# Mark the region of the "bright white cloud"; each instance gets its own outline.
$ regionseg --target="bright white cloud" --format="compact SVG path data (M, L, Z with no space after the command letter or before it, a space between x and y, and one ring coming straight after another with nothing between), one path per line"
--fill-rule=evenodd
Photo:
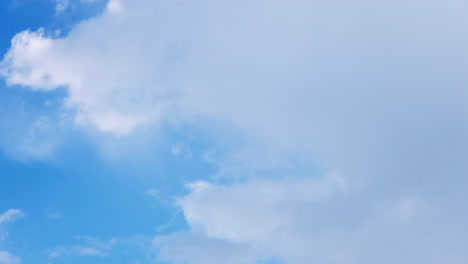
M256 262L264 257L264 255L247 245L232 243L225 240L209 238L203 235L195 234L177 234L169 236L162 236L158 237L153 240L153 245L158 248L158 259L161 261L166 261L172 263L211 264L220 263L220 262L228 264L251 264Z
M191 232L156 237L153 244L159 251L160 260L175 263L213 264L228 261L235 263L259 263L272 257L290 264L318 263L329 264L409 263L438 263L450 260L450 263L463 263L467 256L464 250L452 245L465 245L468 241L465 236L455 232L467 229L462 221L450 226L452 212L436 205L439 201L430 201L418 197L404 196L383 201L372 201L352 191L345 191L340 179L333 177L322 179L278 179L254 180L249 182L227 186L204 183L197 183L191 186L191 193L180 200L180 205L191 228Z
M466 229L467 215L463 211L467 185L468 127L466 77L468 50L466 4L456 0L440 1L364 1L360 0L316 1L299 0L246 1L180 1L122 0L110 1L101 15L78 24L66 37L52 38L42 30L35 32L26 31L16 35L1 65L1 73L10 85L20 85L43 91L65 88L68 92L66 107L76 110L76 123L122 136L145 124L156 123L163 118L180 118L172 116L176 111L183 116L202 115L233 124L265 145L264 149L281 155L264 154L256 149L249 157L235 158L236 162L251 163L257 168L270 163L280 164L284 153L294 155L298 160L343 173L347 178L346 188L353 190L352 199L348 201L341 196L337 182L320 185L311 180L253 181L244 185L224 186L202 183L194 186L191 194L180 202L193 232L165 238L167 242L160 242L162 258L185 263L192 255L195 263L221 263L199 254L198 243L225 256L239 255L238 263L247 263L275 254L292 263L462 263L468 258L459 245L466 245L466 239L461 236Z
M461 86L465 75L459 69L466 50L460 38L467 29L449 19L434 20L425 13L440 17L455 17L462 21L466 19L459 11L456 0L442 3L419 1L409 4L405 1L385 1L379 4L367 4L362 1L339 1L336 6L332 3L300 0L288 1L236 1L220 2L207 0L192 2L138 0L134 1L110 1L107 6L122 6L121 13L105 12L99 16L80 23L66 37L55 39L42 32L22 32L15 37L1 67L8 83L23 85L39 91L68 87L67 107L77 110L76 122L93 126L101 131L124 135L141 125L151 123L170 116L175 106L192 114L208 115L235 124L271 145L295 152L299 151L332 169L362 176L382 175L382 168L389 167L385 176L398 175L404 178L423 169L425 173L434 173L436 164L444 170L462 166L458 159L443 158L448 152L462 158L466 153L466 139L462 132L466 130L467 118L463 113L465 93ZM434 151L423 151L432 142L442 142L433 146ZM387 10L403 10L400 17ZM407 160L413 160L413 165L405 165Z
M327 212L317 212L323 208L323 204L337 196L343 196L345 192L341 180L336 176L331 176L325 179L295 179L255 180L246 183L229 186L215 185L205 182L198 182L190 185L191 193L182 199L179 203L192 230L188 233L176 234L168 236L156 237L154 243L159 250L159 255L161 260L177 263L199 263L214 264L229 260L233 263L254 263L276 257L285 259L287 263L305 263L313 261L316 256L313 243L317 243L321 228L327 225L323 220L315 218ZM301 259L300 261L290 258L289 254Z
M130 43L123 43L121 47L110 51L105 45L120 46L118 40L107 39L103 47L91 46L83 50L84 46L80 47L76 46L76 41L84 41L95 34L100 35L104 33L99 30L107 31L106 26L102 27L98 26L93 34L86 29L74 31L67 39L60 39L56 40L45 36L42 30L35 32L24 32L16 36L12 42L12 49L5 57L3 71L8 83L24 85L40 90L49 90L64 86L69 87L70 95L68 102L69 107L75 107L78 113L76 119L79 124L91 124L104 132L112 132L119 135L126 134L138 125L145 123L157 117L161 107L161 99L162 93L154 83L147 83L148 79L153 79L153 68L149 64L145 70L136 68L132 70L127 68L132 60L138 60L143 54L135 56L126 51L119 60L114 54L119 54L121 49ZM105 61L95 64L95 56L102 57ZM83 23L82 27L91 29L96 26ZM115 18L114 21L102 21L106 24L109 22L119 24L119 18ZM139 78L141 82L133 83L133 77ZM77 48L77 52L70 52L73 47ZM60 49L64 53L60 55L56 54ZM104 65L116 65L114 69ZM130 80L126 80L126 76L133 76Z
M121 12L123 8L121 2L118 0L111 0L107 3L106 10L109 12L114 13Z
M259 240L274 233L282 227L293 223L295 216L288 210L297 210L297 206L313 204L327 199L343 187L337 175L323 180L306 179L302 180L285 179L279 180L256 180L244 185L227 187L212 185L205 182L199 182L191 185L192 194L184 198L180 203L187 220L194 229L199 230L211 237L218 238L227 238L236 242L251 242L251 240ZM217 200L211 204L210 200ZM295 206L290 207L293 203Z

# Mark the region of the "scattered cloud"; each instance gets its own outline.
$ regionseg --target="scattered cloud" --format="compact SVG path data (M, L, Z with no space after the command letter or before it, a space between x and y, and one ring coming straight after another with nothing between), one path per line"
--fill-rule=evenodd
M5 223L12 222L13 222L20 218L24 217L25 215L21 210L15 209L10 209L5 212L1 214L0 215L0 225Z
M69 7L70 3L70 0L54 0L55 2L55 12L58 14L65 12Z
M47 210L46 212L46 216L51 219L58 219L63 218L63 214L60 212L59 211Z
M11 108L11 113L16 111L17 116L0 113L0 119L3 123L0 127L1 134L0 139L0 144L3 149L14 158L20 161L26 162L32 160L53 160L57 151L59 150L65 138L66 133L63 132L70 129L69 124L73 121L66 121L69 119L65 113L59 113L59 116L52 113L41 113L42 111L27 113L27 111L36 109L20 106L19 109Z
M63 255L70 256L104 256L105 254L106 253L100 251L99 249L87 247L75 246L71 246L73 247L58 247L51 252L50 251L49 258L52 259L57 258L63 256Z
M21 262L20 258L17 257L12 255L8 252L4 251L0 251L0 264L20 264Z
M4 225L8 223L14 222L23 217L25 217L25 215L21 210L15 209L10 209L5 212L1 214L0 215L0 242L4 241L7 237L8 233L5 229ZM21 263L21 259L19 257L15 256L8 252L0 249L0 264L19 264ZM1 247L3 245L1 244L0 244Z
M108 241L102 241L96 238L92 237L78 237L77 239L80 244L69 246L58 246L51 250L49 254L49 258L52 259L62 257L72 257L89 256L93 256L104 257L109 255L112 248L118 240L116 239L111 239Z
M173 155L178 158L187 157L185 158L190 158L193 156L192 151L189 145L183 142L177 142L173 144L172 144L170 149L172 154Z
M147 248L146 244L149 243L147 238L143 236L134 236L126 238L112 238L108 240L103 240L95 237L86 236L82 237L76 237L77 244L68 246L58 246L49 251L49 259L67 258L80 257L94 257L107 258L113 255L119 247L129 248L134 247L141 249L145 249Z
M157 205L167 207L173 207L175 202L175 199L163 193L162 193L156 189L148 189L145 193L145 195L151 198Z
M159 192L154 189L150 189L145 192L146 195L156 199L159 199L160 197L160 196Z

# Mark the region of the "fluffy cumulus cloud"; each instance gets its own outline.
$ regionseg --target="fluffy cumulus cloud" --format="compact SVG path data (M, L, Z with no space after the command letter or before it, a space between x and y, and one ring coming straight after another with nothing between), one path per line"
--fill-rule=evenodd
M247 183L230 186L215 185L205 182L197 182L190 185L191 193L179 201L187 221L191 227L191 232L159 237L154 238L154 245L159 251L160 259L177 263L219 263L227 259L233 263L255 263L281 257L287 259L286 253L295 247L295 258L300 251L308 256L303 259L304 263L310 263L314 254L311 249L313 241L320 239L306 239L310 234L303 233L303 237L298 232L312 231L305 226L312 225L314 229L320 229L319 223L324 219L314 219L313 212L321 207L323 202L330 200L336 193L340 196L346 193L346 185L340 177L333 175L325 179L305 179L255 180ZM296 247L307 241L307 246ZM295 241L300 237L304 241Z
M348 189L341 178L336 176L330 176L323 179L266 179L228 186L199 182L191 185L191 193L180 200L180 205L191 228L189 232L157 237L153 240L153 245L158 251L160 260L175 263L269 263L273 261L292 264L321 263L325 264L410 263L440 263L446 261L463 264L468 256L462 248L468 241L465 235L467 230L463 223L468 218L462 214L456 215L434 201L414 196L401 196L382 201L370 201Z
M292 153L300 162L339 172L346 178L345 186L326 176L317 180L303 179L248 180L238 185L196 184L180 204L192 231L155 239L161 258L179 263L219 263L223 256L238 263L248 263L278 257L289 263L464 263L468 258L462 245L466 245L467 215L462 209L467 198L468 115L466 66L468 59L467 3L456 0L312 1L307 0L233 1L111 0L100 15L77 24L66 36L56 37L43 30L21 32L13 38L11 47L1 63L0 71L9 85L19 85L42 91L64 89L68 93L63 105L74 114L78 124L107 133L126 135L139 127L168 118L181 119L195 115L206 116L236 126L272 153ZM243 159L243 163L255 163L262 158ZM262 157L277 155L254 150Z
M109 1L106 11L100 15L77 24L68 35L56 38L41 30L34 32L26 31L16 35L2 63L1 72L10 85L20 85L43 91L64 88L69 92L65 105L76 112L76 122L102 131L123 135L142 125L154 122L181 112L212 116L235 124L276 147L301 152L333 169L374 176L384 171L395 179L407 173L432 173L436 170L453 172L457 171L466 152L466 108L464 103L466 78L460 66L466 62L466 29L461 26L466 19L461 11L466 4L456 1L385 1L378 4L360 0L331 2L295 0L287 3L280 1L131 1Z

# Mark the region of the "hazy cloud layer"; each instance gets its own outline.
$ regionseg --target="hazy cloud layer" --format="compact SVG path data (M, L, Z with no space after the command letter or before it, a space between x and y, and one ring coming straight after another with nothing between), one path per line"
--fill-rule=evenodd
M2 72L9 83L23 85L40 90L49 90L64 86L68 88L67 106L77 110L76 120L79 124L92 125L102 131L124 135L141 125L172 116L174 108L186 110L193 114L209 115L236 124L276 147L300 151L333 169L372 175L385 173L399 179L406 174L443 172L452 174L465 169L461 159L466 153L467 139L463 132L466 128L466 79L462 67L466 61L465 17L461 11L464 4L457 1L385 1L379 4L357 1L324 2L320 1L230 1L221 3L214 1L140 1L111 1L102 15L78 24L67 36L60 38L51 37L42 31L21 33L16 36L2 64ZM120 6L121 11L116 13L112 6Z
M0 264L17 264L21 263L20 259L18 257L14 256L9 253L5 251L0 251Z
M267 1L187 1L111 0L100 16L79 23L67 36L57 37L43 31L25 31L16 35L2 63L0 72L10 85L20 85L36 90L47 91L63 88L68 92L65 104L68 109L76 112L76 123L103 132L124 136L144 125L157 123L162 119L184 119L194 116L205 116L236 126L270 153L262 153L242 162L258 164L266 155L281 158L291 153L304 163L339 172L347 188L325 177L304 172L310 178L250 179L237 185L198 184L180 205L191 228L189 232L157 238L155 243L163 259L181 263L219 263L228 258L238 263L249 263L276 256L291 264L302 263L465 263L468 258L465 252L468 214L462 209L467 198L468 115L466 66L468 62L468 30L467 3L456 0L336 1L277 0ZM182 153L174 147L174 155Z

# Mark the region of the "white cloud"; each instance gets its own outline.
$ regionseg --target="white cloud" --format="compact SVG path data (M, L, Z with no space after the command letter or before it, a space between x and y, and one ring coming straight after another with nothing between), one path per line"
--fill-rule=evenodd
M8 235L8 232L4 226L10 222L14 222L20 218L24 217L25 215L21 210L15 209L10 209L5 212L1 214L0 215L0 242L4 240L5 240Z
M46 216L51 219L58 219L63 218L63 214L57 211L49 210L46 211Z
M261 263L271 258L280 260L284 263L295 264L318 263L329 264L409 263L438 263L450 260L450 263L463 263L467 258L466 252L456 245L463 245L468 242L467 238L456 231L467 230L462 220L457 223L451 223L451 214L457 212L440 207L440 200L426 200L419 197L410 196L374 201L353 190L349 192L342 189L342 183L332 178L318 179L289 179L254 180L244 183L227 186L204 183L197 183L191 186L191 193L180 200L180 205L191 228L189 232L156 237L153 242L159 253L159 260L175 263L213 264L228 261L235 263Z
M8 252L4 251L0 251L0 264L17 264L21 263L21 262L20 258L17 257L12 255Z
M0 242L1 242L5 239L8 234L4 229L3 225L8 224L6 223L14 222L20 218L24 217L25 215L21 210L15 209L10 209L5 212L1 214L0 215ZM19 257L15 256L8 252L3 250L0 250L0 264L17 264L21 263L21 259Z
M49 119L45 116L41 116L34 121L30 126L28 133L21 138L21 143L17 145L17 152L18 158L26 159L30 157L41 159L46 159L52 155L56 147L56 145L53 139L49 137L51 131L51 127Z
M227 238L236 242L248 242L262 238L277 231L288 222L295 219L288 219L288 215L295 217L289 210L297 210L297 208L289 207L288 204L303 205L311 205L319 201L329 199L335 192L340 190L341 186L336 180L330 177L321 181L312 179L296 180L292 179L272 180L254 180L247 184L229 187L212 185L205 182L200 182L191 185L192 194L181 200L180 204L187 220L194 229L201 231L210 237L219 238ZM210 200L217 200L211 204Z
M467 4L456 0L440 1L332 1L280 0L264 1L185 1L183 6L179 1L122 0L110 2L101 15L78 24L64 38L52 38L42 31L18 33L2 63L1 72L8 84L27 86L34 90L47 91L64 87L69 91L65 106L76 111L76 123L102 131L124 136L144 124L155 123L180 111L183 116L207 116L236 126L280 157L257 150L234 160L253 163L256 168L280 163L283 156L291 153L301 162L340 172L347 176L346 188L353 190L352 201L341 200L320 187L317 196L304 190L316 186L308 181L254 181L249 184L230 187L201 183L180 203L194 231L180 237L169 237L175 247L161 247L165 258L180 262L190 259L185 255L176 255L176 247L183 243L182 251L193 255L197 244L221 245L219 252L237 252L245 249L246 255L240 262L248 262L271 251L292 263L354 263L396 263L464 263L467 258L459 247L467 242L461 235L466 229L467 216L463 209L467 196L468 116L466 112L466 71L468 19L463 11ZM261 244L261 254L251 244ZM435 208L426 209L425 205L433 203Z
M155 237L154 244L159 250L159 256L160 260L176 263L219 263L230 259L234 263L254 263L276 257L286 258L286 263L301 263L288 258L287 254L291 254L294 248L296 258L300 254L312 261L315 254L309 246L300 246L302 242L311 246L315 239L304 239L310 236L315 236L320 233L305 227L315 221L313 229L320 229L321 221L313 218L321 214L315 211L322 209L322 204L337 195L342 196L344 191L338 182L331 177L324 179L299 179L253 180L247 183L230 186L215 185L205 182L197 182L190 185L191 193L182 199L179 203L191 228L191 232L159 237Z
M25 215L21 210L15 209L10 209L5 212L1 214L0 215L0 225L5 223L12 222L13 222L20 218L25 216Z
M67 10L70 4L70 0L54 0L56 4L55 7L55 12L58 13L62 13Z
M77 247L73 247L73 249L72 249L74 253L80 256L101 255L102 253L98 250L94 248L90 248L75 246Z
M111 239L108 241L102 241L98 239L91 237L77 237L80 244L68 246L58 246L51 250L49 254L49 259L53 259L61 257L72 257L93 256L104 257L109 255L112 248L118 240L116 239Z
M50 37L42 31L21 33L16 36L2 64L2 73L9 84L24 85L36 90L49 90L67 86L69 94L65 105L77 111L76 122L94 127L101 131L124 135L145 124L154 123L173 114L174 107L183 109L192 114L211 116L235 124L273 147L301 154L328 168L362 177L399 175L402 179L423 169L425 173L434 173L436 164L443 170L466 169L457 159L443 158L441 153L457 153L458 158L466 155L466 117L463 113L465 93L454 83L464 83L464 75L459 69L460 59L466 52L464 45L452 47L466 30L453 20L434 20L420 12L417 2L428 12L443 17L457 17L464 22L454 0L446 3L417 1L411 6L405 1L385 1L377 5L368 5L361 1L339 1L339 9L331 3L299 0L289 1L239 1L219 2L207 0L195 2L159 1L110 1L107 6L125 6L123 12L107 12L76 25L68 35L58 39ZM433 141L441 141L433 151L423 151ZM399 17L387 10L408 10ZM405 165L407 160L412 160L418 164ZM417 18L409 13L420 14Z
M57 247L52 251L49 254L49 259L53 259L61 257L82 256L97 256L101 257L105 256L109 253L108 252L104 252L99 249L90 247L74 246L70 246L72 247Z
M132 89L139 83L126 83L124 76L131 75L135 76L148 75L150 70L143 71L139 69L128 71L125 64L111 63L115 58L107 48L102 51L93 47L83 56L81 49L85 46L79 47L76 53L71 52L70 48L76 44L76 40L68 39L55 40L44 36L42 29L37 32L24 32L16 36L12 42L12 48L5 58L4 63L8 68L3 67L3 74L8 75L7 82L11 84L19 84L32 87L39 90L49 90L64 86L68 86L70 90L69 107L76 107L78 113L76 118L77 124L93 124L100 130L106 132L113 132L120 135L126 134L136 126L145 123L156 117L161 104L157 104L159 93L152 84L143 86L139 89ZM107 60L108 65L117 65L116 69L102 68L104 64L98 65L93 62L95 56L101 56ZM81 39L90 37L88 30L84 28L83 35L79 31L74 31L75 37L69 37ZM98 31L106 29L98 26L99 30L91 34L102 34ZM125 54L124 58L133 58L131 54ZM81 24L85 27L94 27L94 25ZM62 55L56 56L59 50L63 51ZM134 107L139 104L142 107ZM113 51L119 53L118 49ZM67 58L61 56L65 54ZM141 80L146 81L146 77ZM102 80L103 76L106 80Z
M66 114L58 113L53 113L58 109L52 109L52 105L46 106L46 111L37 107L28 107L24 102L18 107L13 104L7 103L4 105L10 107L8 113L0 113L0 119L2 124L0 127L0 145L9 155L18 160L25 162L32 160L45 160L50 161L54 159L56 151L59 149L67 134L65 130L71 131L69 125L74 123Z
M106 10L109 12L114 13L121 12L123 8L121 2L118 0L111 0L107 3Z
M68 246L57 246L49 251L49 259L55 259L62 258L60 259L79 257L92 257L107 258L114 254L119 253L120 247L124 247L127 251L131 248L146 249L149 239L143 236L133 236L125 238L119 238L115 237L107 240L103 240L95 237L85 236L83 237L77 237L77 244Z
M159 192L154 189L150 189L146 191L145 194L153 198L159 198Z
M155 247L159 247L158 258L162 261L167 261L171 263L213 264L222 262L228 264L248 264L255 263L259 258L263 258L261 254L248 246L229 242L224 240L212 239L202 235L192 234L177 234L170 236L164 236L158 237L153 240L153 244Z

